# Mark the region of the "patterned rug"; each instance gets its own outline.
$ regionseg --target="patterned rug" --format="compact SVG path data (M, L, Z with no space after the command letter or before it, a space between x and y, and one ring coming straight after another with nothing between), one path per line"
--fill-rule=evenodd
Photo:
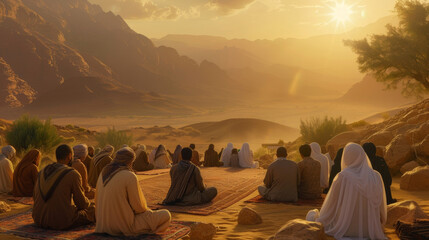
M35 226L32 217L32 209L19 214L0 219L0 233L8 234L12 234L20 237L36 239L46 239L67 240L72 239L91 240L95 239L108 240L128 239L132 240L136 239L155 240L174 240L182 238L190 232L190 226L195 223L189 222L173 221L167 231L161 234L151 234L141 235L134 237L116 237L105 234L98 234L94 233L95 225L90 225L83 227L76 228L72 230L66 231L48 230L39 228Z
M169 173L170 169L154 169L152 170L136 172L136 175L158 175L165 174Z
M323 203L326 196L325 194L322 194L322 198L318 199L310 200L304 199L300 199L296 202L284 202L272 201L264 199L263 197L259 195L255 197L245 201L245 203L258 203L277 204L285 204L299 206L308 206L321 207Z
M31 197L10 197L8 198L7 199L7 200L22 204L27 205L33 205L34 203L33 198Z
M429 219L418 219L411 223L399 221L396 224L396 232L398 236L401 240L425 240L429 239Z
M153 209L167 209L173 212L185 213L199 215L209 215L213 213L226 208L246 197L255 191L260 184L261 186L266 171L262 169L247 169L225 168L202 168L201 171L206 186L211 187L216 187L218 191L218 194L211 203L193 206L165 206L161 204L167 193L170 186L170 175L163 175L147 179L140 180L140 184L148 203L149 207Z

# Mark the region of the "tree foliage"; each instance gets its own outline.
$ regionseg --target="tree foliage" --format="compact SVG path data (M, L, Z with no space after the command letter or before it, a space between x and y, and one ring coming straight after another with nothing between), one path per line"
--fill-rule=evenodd
M306 120L305 121L301 120L300 127L300 132L305 142L316 142L321 145L325 145L329 139L340 133L349 130L345 120L342 119L342 117L334 118L333 117L329 118L326 116L323 118L314 117Z
M31 117L27 115L23 115L18 119L14 121L10 130L6 134L6 141L11 145L15 147L18 152L22 152L31 148L36 148L41 150L45 152L49 152L51 150L56 146L61 143L62 139L58 134L56 127L52 125L49 119L44 122L35 117Z
M402 84L402 93L406 96L415 96L420 97L425 93L429 93L429 4L414 0L399 0L395 7L399 20L399 26L386 25L387 33L384 35L372 35L369 42L366 38L358 41L346 40L345 44L351 47L354 52L358 55L357 61L361 72L374 74L377 80L387 85L387 88L397 88L398 84Z
M100 133L97 137L96 135L96 139L98 142L98 146L102 148L103 147L107 145L112 145L115 149L119 149L125 144L129 146L131 146L133 142L132 140L132 136L131 135L127 135L126 132L116 130L115 127L111 127L113 128L108 128L107 132L103 133Z

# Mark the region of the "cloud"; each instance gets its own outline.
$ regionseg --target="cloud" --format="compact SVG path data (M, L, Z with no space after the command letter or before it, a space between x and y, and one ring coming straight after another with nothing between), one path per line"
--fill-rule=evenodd
M227 15L232 13L238 10L240 10L246 7L250 4L254 2L256 0L209 0L209 6L216 10L222 15Z
M290 6L297 9L320 9L325 7L321 5L301 5L291 4Z
M139 0L89 0L93 3L98 4L106 11L111 11L121 16L126 19L153 19L151 20L160 19L164 19L173 20L178 18L182 15L182 11L178 8L172 5L170 6L160 6L151 1L143 2Z

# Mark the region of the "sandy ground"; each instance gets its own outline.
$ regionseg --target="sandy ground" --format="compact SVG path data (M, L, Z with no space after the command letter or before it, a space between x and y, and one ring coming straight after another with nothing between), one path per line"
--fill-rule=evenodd
M227 208L209 216L201 216L178 213L172 213L173 219L179 220L203 222L208 223L212 223L218 227L218 231L214 239L266 239L272 235L284 224L288 221L297 218L305 218L306 213L314 207L308 206L297 206L281 204L245 203L244 201L257 195L256 191L239 202ZM429 213L429 191L410 192L399 189L399 178L395 178L392 187L393 196L399 200L413 200L417 202L428 215ZM260 214L263 220L262 224L250 226L237 225L237 217L239 212L243 206L252 208ZM17 213L25 210L30 207L19 204L7 202L10 203L13 210L6 214L0 214L1 217ZM385 231L389 239L399 239L396 235L393 229L386 228ZM0 234L0 239L23 239L12 235ZM139 175L139 179L147 179L155 176L149 176Z

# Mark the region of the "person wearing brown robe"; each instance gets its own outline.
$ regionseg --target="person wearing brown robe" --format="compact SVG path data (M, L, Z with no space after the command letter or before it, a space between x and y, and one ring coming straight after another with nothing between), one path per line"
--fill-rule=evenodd
M91 165L88 183L91 187L96 188L97 181L100 174L103 168L113 160L112 157L111 157L114 151L114 147L110 145L107 145L94 157Z
M139 145L136 150L135 152L137 157L133 164L133 169L136 171L146 171L154 169L154 165L150 163L149 163L145 145Z
M212 144L210 144L208 150L205 151L204 158L204 167L219 167L223 165L223 163L219 161L219 157L218 153L214 150L214 145Z
M172 167L170 171L171 185L168 192L166 197L163 202L163 204L168 205L182 205L187 206L192 205L196 205L210 202L217 194L217 189L213 187L206 188L203 182L200 170L197 166L190 161L192 157L192 149L188 148L184 148L181 153L182 157L182 161Z
M175 150L172 156L172 164L174 165L178 163L182 160L181 155L182 147L181 145L177 145Z
M68 166L73 157L73 150L67 145L60 145L56 150L56 154L57 162L47 166L40 172L35 186L33 198L34 198L34 203L32 215L35 224L40 227L45 229L66 230L95 222L95 208L85 196L81 181L81 175L75 170Z
M199 154L197 150L195 150L195 144L190 144L190 148L192 149L192 155L191 162L195 164L197 166L201 166L200 158Z
M14 197L32 197L35 184L37 180L39 168L38 167L40 163L41 156L41 152L36 149L32 149L26 154L18 164L14 172L13 179L13 188L12 192Z
M88 146L88 154L84 161L82 161L84 164L87 170L87 174L89 177L90 169L91 167L94 154L94 147L90 146Z
M300 176L300 184L298 188L298 197L301 199L316 199L321 198L321 194L322 190L320 187L320 179L321 163L311 158L311 147L307 144L303 144L305 145L300 146L299 151L303 160L298 163L298 165Z
M88 183L88 177L87 170L83 162L82 161L87 158L88 153L88 149L87 145L83 144L80 144L73 147L74 154L74 158L71 162L71 167L72 167L78 171L81 176L82 180L82 186L85 192L86 197L90 198L88 199L93 199L95 196L95 189L91 188Z
M259 186L258 189L260 195L264 198L271 201L297 202L298 198L298 187L300 180L298 165L294 162L286 159L287 155L287 150L283 147L279 147L277 150L277 158L268 168L264 181L265 186Z
M240 168L239 160L238 155L238 149L234 148L233 148L231 152L230 158L229 163L230 161L230 166L234 168Z

